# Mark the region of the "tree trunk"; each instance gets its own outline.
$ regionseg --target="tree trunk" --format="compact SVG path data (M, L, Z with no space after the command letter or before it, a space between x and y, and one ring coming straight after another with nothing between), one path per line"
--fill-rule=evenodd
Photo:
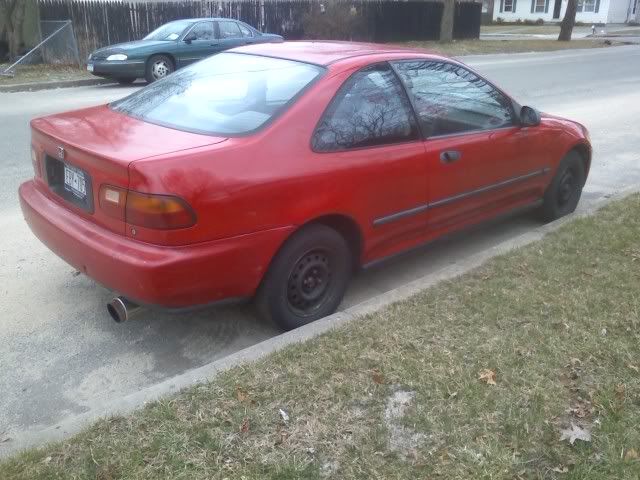
M577 2L576 0L568 0L567 8L563 19L561 23L561 27L559 36L557 41L570 41L571 39L572 32L575 22Z
M443 8L440 29L440 42L448 43L452 41L453 37L453 28L454 18L455 4L455 0L443 0Z
M22 41L22 31L26 10L26 1L18 0L0 0L0 9L5 19L6 36L7 36L9 51L9 55L11 59L15 58L19 53Z

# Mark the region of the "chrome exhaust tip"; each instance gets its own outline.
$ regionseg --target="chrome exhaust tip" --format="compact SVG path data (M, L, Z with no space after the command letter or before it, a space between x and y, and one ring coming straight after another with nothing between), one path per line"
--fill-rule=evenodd
M120 296L111 300L107 305L108 312L113 320L117 323L122 323L128 320L142 308L124 297Z

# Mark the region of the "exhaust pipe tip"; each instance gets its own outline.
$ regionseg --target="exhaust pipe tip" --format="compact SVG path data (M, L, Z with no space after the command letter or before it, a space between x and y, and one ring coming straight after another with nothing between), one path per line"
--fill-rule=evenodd
M132 302L123 297L116 297L107 304L107 310L112 319L117 323L122 323L130 319L132 315L138 311L140 307Z

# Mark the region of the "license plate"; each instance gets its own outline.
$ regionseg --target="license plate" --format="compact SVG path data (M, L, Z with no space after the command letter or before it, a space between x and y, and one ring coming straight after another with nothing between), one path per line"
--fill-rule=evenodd
M64 168L64 188L75 196L80 199L84 199L87 195L85 174L82 171L65 163Z
M87 71L92 72L94 71L94 65L90 63L88 64L87 65Z

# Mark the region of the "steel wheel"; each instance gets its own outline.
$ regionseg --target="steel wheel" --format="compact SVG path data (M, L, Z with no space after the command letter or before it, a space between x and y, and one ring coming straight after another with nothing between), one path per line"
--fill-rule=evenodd
M551 221L573 212L578 204L586 178L585 167L583 159L576 151L572 151L561 161L555 175L546 190L543 199L543 204L540 212L543 220L547 221Z
M332 275L330 258L332 254L323 249L316 249L305 254L294 266L289 276L287 298L289 308L297 315L304 316L312 315L322 304L326 299Z
M261 316L277 324L285 330L296 328L335 312L342 299L348 284L354 265L351 250L345 239L340 233L328 226L321 224L311 224L292 235L281 248L274 258L256 295L256 305Z
M561 177L558 188L557 202L559 207L562 208L568 204L579 188L576 177L576 175L572 168L568 168Z

